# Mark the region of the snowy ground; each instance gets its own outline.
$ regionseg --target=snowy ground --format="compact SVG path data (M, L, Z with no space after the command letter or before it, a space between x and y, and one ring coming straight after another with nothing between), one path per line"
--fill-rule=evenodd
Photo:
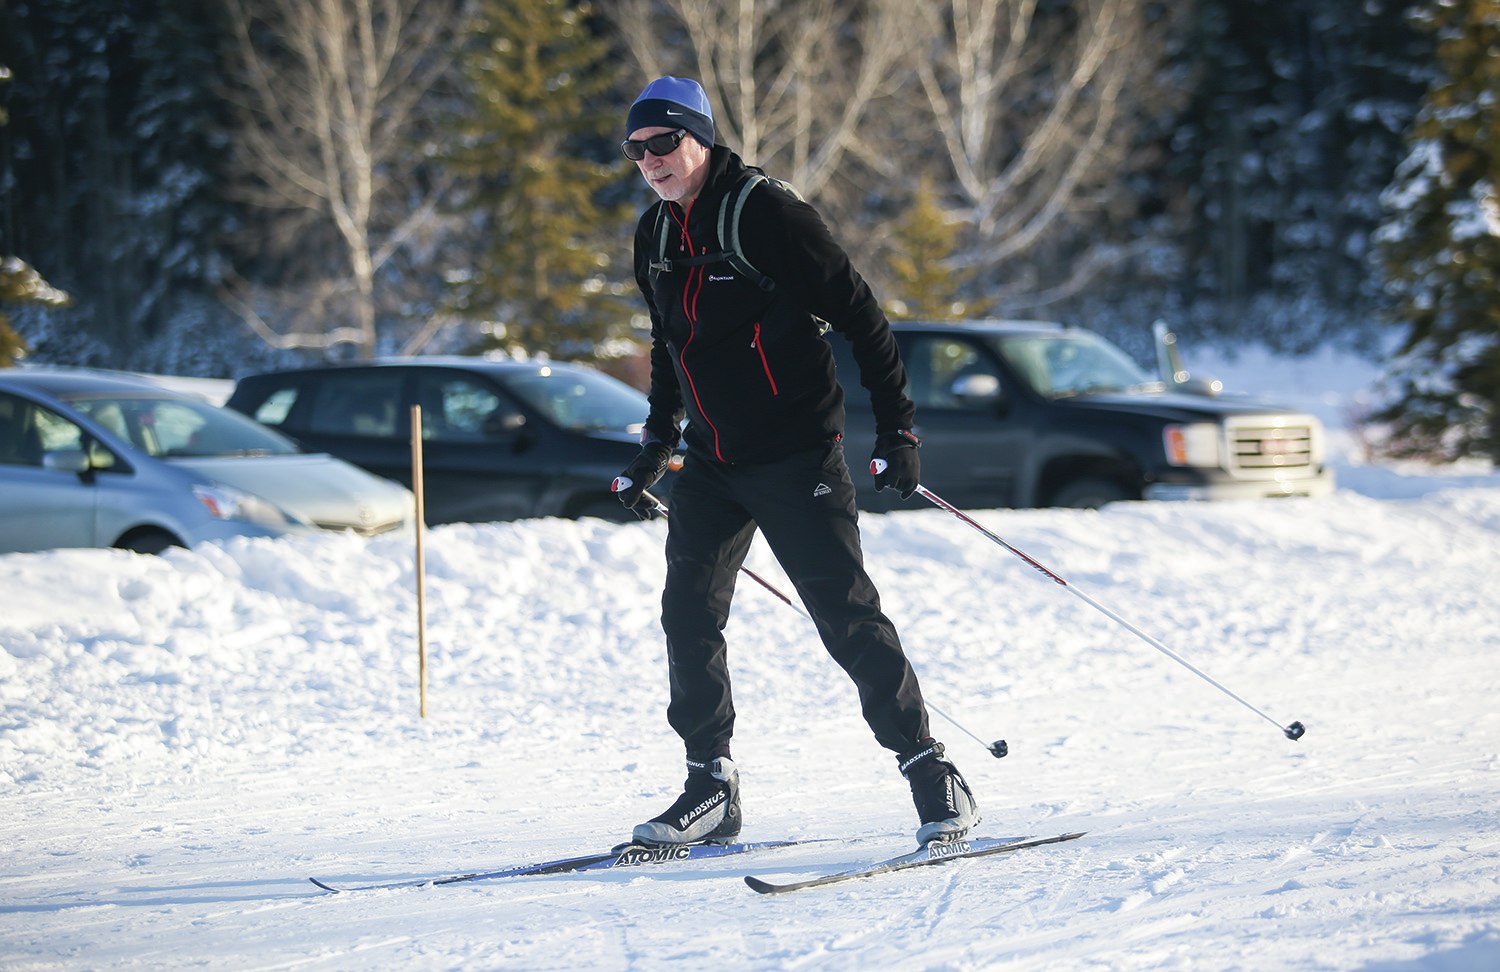
M1074 843L767 899L748 891L741 875L803 876L905 849L916 823L902 779L859 719L853 693L798 614L745 582L729 628L748 839L849 835L852 840L654 869L331 896L305 880L413 877L527 862L605 847L670 801L681 778L679 745L664 725L665 673L657 619L663 526L556 521L446 527L428 532L429 718L419 718L411 540L331 537L201 548L154 558L93 550L0 557L0 968L716 968L1500 969L1500 475L1366 466L1345 456L1339 493L1329 500L1206 505L1124 504L1102 512L986 511L978 519L1281 721L1308 725L1297 743L939 510L922 508L863 519L869 564L932 700L986 738L1006 737L1012 753L1001 761L940 719L933 722L981 799L984 835L1089 831ZM749 566L778 581L775 561L758 545Z

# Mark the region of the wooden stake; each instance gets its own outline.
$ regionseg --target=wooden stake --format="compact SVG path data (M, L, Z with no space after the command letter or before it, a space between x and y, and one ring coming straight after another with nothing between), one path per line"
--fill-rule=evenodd
M421 405L412 405L410 418L412 457L412 479L415 504L415 566L417 609L417 628L419 651L419 693L421 718L426 719L427 713L426 669L425 582L425 571L423 541L425 511L424 498Z

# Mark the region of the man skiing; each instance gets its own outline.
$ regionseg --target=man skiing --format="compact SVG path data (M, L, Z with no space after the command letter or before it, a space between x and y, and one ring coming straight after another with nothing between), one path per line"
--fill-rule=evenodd
M663 475L686 413L686 459L673 488L662 618L671 680L667 721L685 742L688 771L683 793L666 811L633 829L635 841L652 845L731 841L741 829L739 776L729 748L735 721L723 634L737 576L757 527L795 586L831 656L855 682L865 718L879 744L896 753L919 815L918 841L957 840L980 820L972 792L933 738L918 682L863 564L854 494L841 443L845 409L823 323L849 341L878 423L872 463L876 488L894 488L907 499L919 483L918 439L911 432L915 407L904 391L907 376L888 323L875 298L814 209L781 184L766 180L716 139L712 111L703 88L693 80L665 76L649 83L629 109L622 150L661 199L640 218L634 241L635 275L652 320L650 406L639 455L613 483L621 502L646 516L651 502L642 495ZM720 239L732 208L737 210L734 242Z

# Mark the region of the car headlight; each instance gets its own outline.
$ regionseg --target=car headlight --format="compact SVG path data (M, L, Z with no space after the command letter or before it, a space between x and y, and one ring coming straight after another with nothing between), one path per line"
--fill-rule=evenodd
M1166 426L1163 432L1164 447L1167 463L1176 466L1207 467L1211 468L1220 466L1220 430L1218 425L1209 423L1184 424L1174 424Z
M215 519L243 521L270 528L286 529L305 524L300 520L277 506L257 496L234 488L216 484L212 485L194 485L193 494Z

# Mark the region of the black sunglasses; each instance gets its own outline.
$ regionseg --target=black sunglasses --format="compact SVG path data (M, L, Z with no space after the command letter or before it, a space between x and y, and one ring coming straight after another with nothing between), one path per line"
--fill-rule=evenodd
M663 157L675 151L688 133L686 129L678 129L672 132L657 135L641 140L624 140L621 144L621 149L625 157L632 161L642 161L647 151L659 157Z

